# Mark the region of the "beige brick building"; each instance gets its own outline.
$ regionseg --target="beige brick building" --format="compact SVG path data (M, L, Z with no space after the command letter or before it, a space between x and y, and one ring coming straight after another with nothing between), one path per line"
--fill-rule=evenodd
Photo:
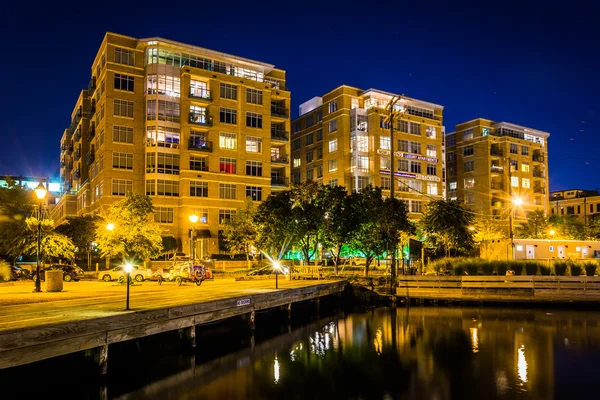
M349 190L359 190L370 184L384 189L384 194L389 195L391 185L390 132L386 108L391 99L400 96L374 89L364 90L344 85L300 105L300 116L293 121L292 148L292 181L297 182L312 180L325 184L343 185ZM418 218L429 200L443 198L443 143L442 124L443 106L403 96L397 104L401 114L395 122L395 138L394 151L395 157L396 197L407 201L412 218Z
M447 195L449 199L464 202L469 209L479 213L508 216L508 210L512 208L517 219L523 220L529 211L539 209L548 212L548 143L549 133L505 122L499 123L480 118L456 125L456 132L446 135ZM520 199L522 206L514 206L512 199Z
M264 200L272 191L288 188L290 172L289 162L290 92L286 90L285 72L272 65L160 38L137 39L107 32L92 65L90 82L77 101L72 117L72 123L61 138L61 174L66 192L57 209L66 210L76 196L78 215L101 213L102 208L122 198L127 192L144 193L152 196L155 208L155 218L164 229L164 234L178 238L180 250L187 253L190 248L190 215L195 214L200 218L195 227L198 256L207 256L220 251L219 234L222 222L230 218L249 196L256 201Z

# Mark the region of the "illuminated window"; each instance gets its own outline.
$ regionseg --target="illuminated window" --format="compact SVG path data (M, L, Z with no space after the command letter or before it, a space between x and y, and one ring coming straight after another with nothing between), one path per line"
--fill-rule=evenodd
M511 186L514 187L519 187L519 178L517 177L511 177Z
M236 159L232 158L224 157L220 157L220 167L219 172L223 173L236 174Z
M293 167L296 168L301 166L301 158L294 158L293 161Z
M526 178L522 178L522 188L530 188L530 179Z
M449 185L449 190L452 191L457 189L457 182L450 182Z
M386 150L390 150L391 148L391 144L390 137L389 137L384 136L380 137L380 148Z
M436 145L434 145L428 144L426 150L426 155L429 157L437 157L437 150Z
M473 138L473 129L468 129L464 131L463 132L463 141L469 140Z
M468 178L464 179L464 188L467 189L474 188L475 184L475 179L473 178Z
M382 156L380 158L380 169L390 170L390 163L391 162L390 157Z
M329 110L329 113L333 113L333 112L337 111L338 107L338 101L336 100L332 101L331 101L328 106Z
M191 97L202 98L210 98L210 93L207 86L207 83L202 81L192 80L190 82L190 95Z
M438 195L438 184L436 183L428 182L427 185L427 193L431 195Z
M436 138L437 135L436 128L431 126L427 126L426 129L426 137L431 138Z
M229 133L221 132L219 136L219 147L223 149L228 149L233 150L237 149L237 135L233 133Z
M529 163L525 162L522 162L521 167L522 172L529 172L530 170L530 168Z
M332 172L337 171L337 159L333 159L328 161L328 172Z
M334 139L329 141L329 153L332 153L338 150L338 143L337 139Z
M262 152L262 139L259 137L255 137L247 136L246 139L246 151L249 152L259 153Z

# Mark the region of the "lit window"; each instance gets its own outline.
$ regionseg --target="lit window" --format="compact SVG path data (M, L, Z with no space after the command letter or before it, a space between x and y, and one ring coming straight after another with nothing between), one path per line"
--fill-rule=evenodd
M248 136L246 138L246 151L249 152L253 152L258 153L262 152L262 139L258 137L254 137Z
M293 161L293 167L296 168L301 166L301 158L294 158Z
M521 245L517 245L516 248L517 251L523 251L523 246Z
M383 136L381 137L380 138L380 147L381 149L390 150L391 148L391 144L390 137L387 137Z
M511 186L514 187L519 187L519 178L517 177L511 177Z
M380 169L389 170L390 168L390 157L382 156L380 158Z
M530 179L526 178L522 178L522 188L530 188Z
M333 159L328 161L328 170L329 172L333 172L337 170L337 159Z
M464 131L463 132L463 141L469 140L473 138L473 129L468 129Z
M329 153L332 153L338 150L338 143L337 139L334 139L329 141Z
M427 185L427 193L431 195L438 195L438 184L436 183L428 182Z
M219 136L219 147L223 149L228 149L235 150L237 147L237 138L236 134L232 133L225 133L221 132Z
M437 157L437 152L436 145L432 145L428 144L427 146L426 153L428 157Z
M467 189L474 188L475 184L475 179L473 178L468 178L464 179L464 188Z
M449 188L452 192L452 190L456 190L457 188L457 182L450 182L449 184Z
M522 172L529 172L530 170L529 163L525 162L522 162L521 167Z

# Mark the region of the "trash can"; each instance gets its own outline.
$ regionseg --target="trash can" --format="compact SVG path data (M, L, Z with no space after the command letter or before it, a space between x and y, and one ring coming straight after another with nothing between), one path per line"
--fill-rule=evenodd
M63 270L46 270L45 274L46 288L46 292L59 292L63 290Z

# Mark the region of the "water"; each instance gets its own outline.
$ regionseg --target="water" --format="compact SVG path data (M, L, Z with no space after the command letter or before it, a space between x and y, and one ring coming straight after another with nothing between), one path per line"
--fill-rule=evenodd
M195 355L183 355L179 351L156 357L143 350L137 359L131 355L131 349L122 349L109 365L111 376L106 387L89 381L81 398L102 397L128 399L457 399L565 399L598 398L596 384L597 369L600 362L600 313L588 311L502 309L498 308L384 308L329 317L291 329L270 318L257 319L257 327L271 325L270 329L255 338L254 345L246 332L237 328L233 335L224 328L197 336L199 347ZM165 343L176 342L165 337Z

